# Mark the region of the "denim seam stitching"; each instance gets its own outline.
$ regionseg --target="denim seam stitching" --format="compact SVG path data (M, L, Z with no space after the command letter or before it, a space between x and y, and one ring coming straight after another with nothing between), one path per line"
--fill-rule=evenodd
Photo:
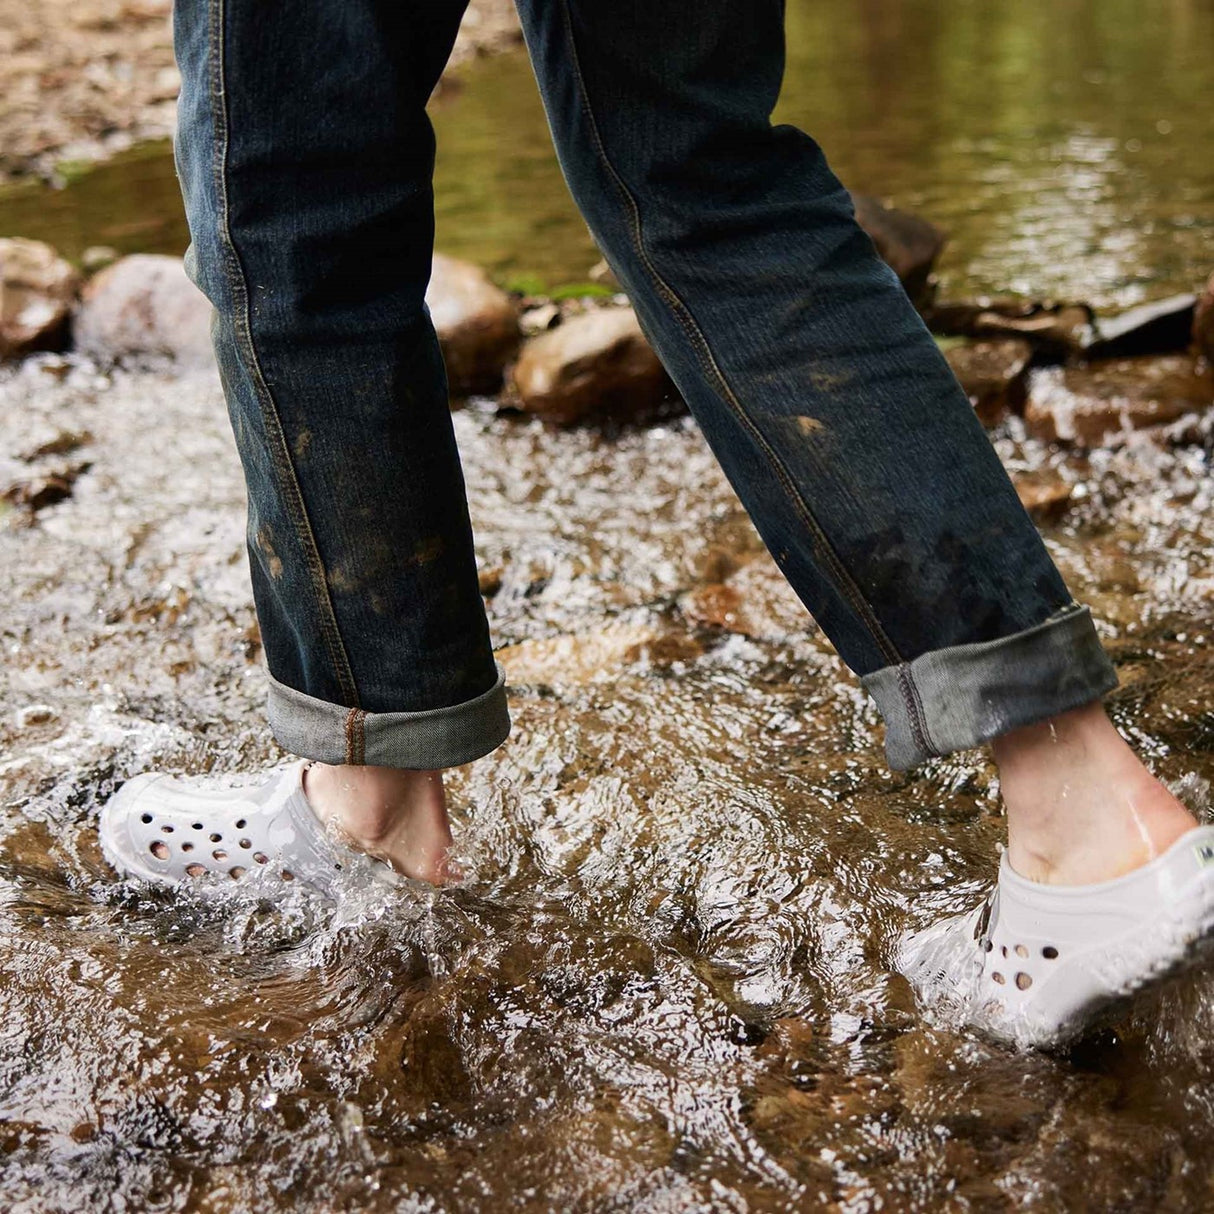
M911 731L915 741L925 756L934 756L940 753L930 736L920 694L916 685L910 663L899 666L899 683L910 720Z
M349 765L362 765L365 758L365 730L364 723L366 714L363 710L356 708L351 708L345 718L345 737L346 741L345 756L345 762Z
M298 479L288 451L277 407L261 368L252 334L248 290L243 267L231 234L227 182L227 162L230 134L226 88L226 0L211 0L212 115L217 127L213 167L220 200L219 229L224 251L224 272L236 305L233 311L234 329L242 352L247 359L269 440L270 453L291 522L305 552L310 578L321 618L321 629L334 673L344 696L357 705L359 699L355 680L328 589L327 576L304 503Z
M847 570L782 462L746 413L717 363L705 338L689 308L658 272L644 246L639 206L606 152L594 115L576 46L568 0L562 0L566 36L572 65L595 150L612 180L628 205L632 219L630 236L642 264L689 338L703 368L718 386L718 393L749 432L774 469L779 480L816 543L839 591L855 612L886 659L901 664L903 658L882 627L872 608Z

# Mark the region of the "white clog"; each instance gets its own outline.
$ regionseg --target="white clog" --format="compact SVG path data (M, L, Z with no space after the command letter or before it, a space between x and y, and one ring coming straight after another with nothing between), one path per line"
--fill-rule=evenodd
M208 885L256 881L264 888L267 883L300 881L332 897L340 872L351 867L365 870L377 880L395 884L405 879L386 864L342 844L329 835L304 796L302 781L306 760L275 771L262 783L239 786L209 778L175 777L147 772L127 781L100 811L99 842L107 861L122 874L171 885L209 877L221 879Z
M1204 960L1214 952L1214 826L1187 831L1164 855L1119 878L1091 885L1057 886L1028 881L1013 870L1004 852L996 887L982 906L902 938L894 966L910 980L922 1002L946 1019L959 1018L994 1039L1021 1046L1043 1048L1062 1046L1114 1013L1133 995Z

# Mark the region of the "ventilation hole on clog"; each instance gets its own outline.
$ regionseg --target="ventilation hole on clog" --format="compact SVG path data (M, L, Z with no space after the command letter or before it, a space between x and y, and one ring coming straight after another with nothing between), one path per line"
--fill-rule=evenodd
M166 834L170 834L174 832L174 826L166 824L160 828L162 832Z
M245 874L246 870L243 866L234 866L229 872L230 877L235 880L240 878Z
M1006 945L1001 946L1001 954L1004 958L1008 958L1008 949Z
M280 877L286 882L292 882L295 878L294 874L288 870L283 870Z
M1005 978L1001 973L996 971L997 972L992 972L991 977L993 981L999 984L1005 984Z
M238 846L243 849L248 849L252 847L251 840L245 838L238 841Z
M1027 958L1029 954L1027 947L1022 944L1017 944L1015 947L1015 953L1020 957Z
M185 871L190 877L200 877L206 875L207 871L206 867L202 864L198 863L193 863L186 866Z
M246 819L242 818L236 821L234 825L236 829L243 829L246 827L247 823Z
M253 859L259 864L266 864L268 861L268 856L260 852L254 853Z
M1018 972L1015 976L1015 984L1021 990L1026 990L1031 986L1033 981L1031 976L1024 972Z
M182 843L180 847L182 851L187 853L192 851L194 847L193 843L187 841Z
M200 822L196 822L192 824L192 829L197 830L204 830L204 825Z
M994 946L992 941L988 939L984 943L984 951L989 953L993 950Z
M217 833L212 833L209 837L210 841L214 843L219 843L222 839L221 834Z
M1059 955L1058 949L1053 946L1047 946L1042 949L1042 956L1047 959L1056 959Z
M150 824L153 820L153 815L149 813L145 813L141 815L141 822L145 824Z
M157 840L152 843L149 849L154 856L161 860L167 860L170 856L170 849L164 842Z
M227 852L220 849L215 849L212 853L214 859L218 861L226 860L227 856Z

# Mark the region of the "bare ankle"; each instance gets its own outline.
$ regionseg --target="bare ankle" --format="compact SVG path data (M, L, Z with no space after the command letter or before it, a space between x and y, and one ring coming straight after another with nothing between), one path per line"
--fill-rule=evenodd
M412 877L440 884L459 875L446 858L452 842L441 770L426 771L377 767L336 766L314 763L305 771L304 792L318 817L335 828L354 846L387 862Z
M1081 884L1111 879L1154 859L1197 822L1147 769L1113 727L1101 705L1094 704L1002 736L993 743L1008 818L1009 860L1016 871L1031 879L1052 883Z

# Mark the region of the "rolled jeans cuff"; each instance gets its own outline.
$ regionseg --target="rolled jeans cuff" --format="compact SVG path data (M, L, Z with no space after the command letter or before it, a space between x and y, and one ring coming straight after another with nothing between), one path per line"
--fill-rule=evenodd
M466 702L431 710L410 712L373 712L343 706L310 696L269 677L268 716L271 732L282 747L293 754L330 764L370 765L421 770L431 770L459 766L484 756L506 740L510 727L503 673L499 667L497 681L489 690Z
M975 746L1007 732L1097 700L1117 686L1117 676L1100 643L1088 609L1072 603L1040 625L994 641L962 645L929 652L909 662L885 667L862 678L862 684L876 702L886 723L886 753L890 767L902 771L926 759Z

